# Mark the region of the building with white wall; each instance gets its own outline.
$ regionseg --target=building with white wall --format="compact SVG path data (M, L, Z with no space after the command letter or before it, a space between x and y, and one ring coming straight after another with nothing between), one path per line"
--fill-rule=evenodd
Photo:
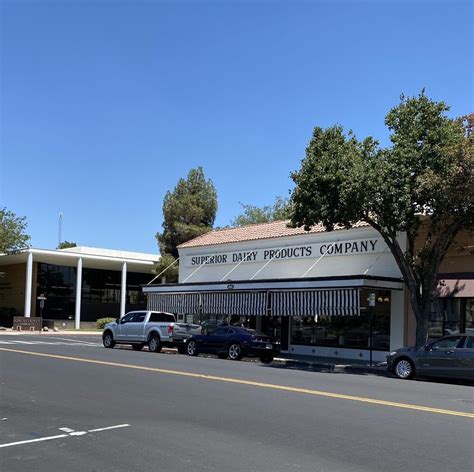
M58 250L49 250L33 248L0 255L0 270L4 275L0 282L0 325L11 325L12 316L36 317L42 315L43 319L54 320L60 325L74 326L77 330L83 322L93 322L98 318L110 316L122 316L128 310L145 307L146 301L140 286L153 280L152 268L159 259L159 255L80 246ZM40 294L46 298L43 309L39 298Z
M349 230L340 228L328 233L320 224L308 232L301 228L288 228L285 221L212 231L179 246L179 284L149 285L144 287L149 308L173 312L184 319L203 322L212 326L222 322L245 325L262 331L281 339L282 350L296 354L365 359L383 360L388 351L403 345L406 318L404 287L398 267L380 235L364 222ZM375 306L369 306L371 295L375 301ZM400 235L400 243L404 245L404 236Z

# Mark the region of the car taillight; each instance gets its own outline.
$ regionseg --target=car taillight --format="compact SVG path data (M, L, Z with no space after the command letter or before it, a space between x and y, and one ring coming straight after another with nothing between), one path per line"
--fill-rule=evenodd
M167 329L168 333L173 333L174 327L173 323L172 325L171 323L170 325L168 325Z

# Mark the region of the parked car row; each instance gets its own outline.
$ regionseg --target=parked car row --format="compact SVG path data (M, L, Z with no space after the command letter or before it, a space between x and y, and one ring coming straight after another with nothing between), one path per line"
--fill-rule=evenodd
M279 343L273 342L269 336L246 328L229 326L219 326L202 335L202 326L193 324L177 323L174 314L150 311L137 311L128 313L123 317L105 325L102 338L104 347L112 348L117 344L130 344L134 350L141 350L146 344L151 352L160 352L163 347L176 347L180 353L196 356L202 353L215 354L222 359L240 360L244 357L257 357L264 363L270 363L279 352Z
M202 334L203 326L195 324L177 323L174 314L151 311L136 311L128 313L122 318L106 325L103 332L103 345L107 348L112 348L117 344L130 344L134 350L141 350L146 344L151 352L160 352L163 347L176 347L180 353L195 356L202 354L214 354L223 359L239 360L245 357L257 357L264 363L269 363L281 352L279 343L273 342L269 336L243 327L220 325ZM401 348L391 352L387 357L387 369L401 379L407 379L415 377L435 377L474 380L474 333L447 336L420 347L411 347Z

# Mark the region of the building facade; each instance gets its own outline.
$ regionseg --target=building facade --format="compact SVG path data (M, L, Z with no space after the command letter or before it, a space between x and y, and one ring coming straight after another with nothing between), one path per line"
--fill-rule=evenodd
M403 345L406 325L404 284L397 266L381 236L368 225L362 223L349 230L343 229L327 232L320 225L307 232L301 229L288 228L286 222L280 222L214 231L179 246L180 262L179 283L144 287L150 309L160 309L176 313L184 319L198 321L213 326L223 322L248 326L265 332L281 340L282 350L296 354L350 358L382 360L390 350ZM399 239L404 245L404 235Z
M262 331L280 340L283 351L296 354L383 361L390 350L414 343L416 326L400 272L388 248L379 234L367 224L361 223L348 230L340 228L328 233L320 224L307 233L301 228L288 228L285 221L213 231L181 245L179 249L180 263L179 284L147 285L148 308L173 312L182 320L198 322L210 328L221 323L239 324ZM429 336L436 337L457 332L474 331L474 245L471 234L462 234L443 262L439 276L439 299L432 308ZM406 247L406 238L402 233L399 238L400 247ZM419 245L424 240L421 233Z
M59 250L30 249L9 254L0 255L0 270L4 275L0 282L0 325L11 326L13 316L35 317L40 316L46 320L53 320L57 325L79 328L81 324L90 323L102 317L117 317L132 309L144 308L147 304L141 286L153 280L152 268L159 259L158 255L85 247L76 247ZM45 298L43 305L38 297Z

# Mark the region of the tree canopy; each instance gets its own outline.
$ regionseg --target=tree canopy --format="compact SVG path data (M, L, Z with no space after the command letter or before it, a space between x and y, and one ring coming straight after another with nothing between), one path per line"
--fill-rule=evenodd
M63 241L57 247L57 249L63 249L77 247L77 245L75 242Z
M211 230L215 220L217 209L217 193L213 183L210 179L206 180L202 167L190 170L186 179L181 178L174 189L166 193L163 204L163 231L156 234L162 258L156 269L157 274L166 268L162 266L167 262L172 263L173 260L167 256L172 256L175 260L178 256L177 246L189 240L199 236ZM167 280L175 278L172 271L166 272Z
M7 210L5 207L0 210L0 253L22 249L26 248L30 246L30 236L25 233L27 225L26 221L26 217L20 217L11 211Z
M263 223L280 220L287 220L290 216L290 209L289 200L281 197L276 197L274 204L261 207L240 203L243 209L243 213L239 215L231 222L231 226L244 226L252 224Z
M350 130L347 134L339 124L326 129L316 127L299 171L293 173L292 177L296 185L291 197L293 225L308 228L322 221L328 231L338 224L349 228L358 221L366 221L381 234L391 251L400 269L408 289L411 305L417 321L417 345L426 341L431 303L436 296L438 270L447 251L460 230L474 228L474 182L472 116L461 119L451 119L445 113L450 109L445 103L430 100L423 91L416 97L401 97L400 103L388 112L384 121L391 133L391 146L384 149L371 136L360 142ZM407 248L401 247L397 237L403 231L407 236ZM428 232L420 242L422 221L429 221Z

